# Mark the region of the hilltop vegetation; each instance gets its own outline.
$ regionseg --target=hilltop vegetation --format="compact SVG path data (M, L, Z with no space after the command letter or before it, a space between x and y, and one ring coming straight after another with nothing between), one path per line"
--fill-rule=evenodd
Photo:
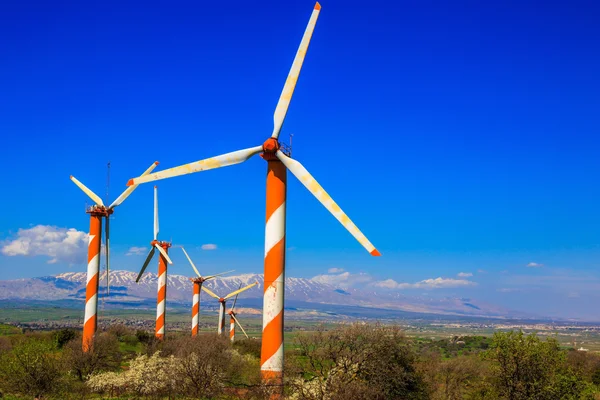
M301 400L419 399L511 399L600 399L600 356L561 348L554 338L543 339L520 332L496 333L494 337L468 336L439 340L409 339L395 326L354 324L296 334L286 353L285 393L288 398ZM184 399L265 399L273 388L262 384L260 378L260 340L252 339L231 342L214 334L201 334L195 338L174 334L161 343L146 331L133 331L121 324L97 334L91 353L82 353L80 332L68 329L44 333L30 332L24 334L14 330L0 338L0 397L11 399L30 399L34 397L51 399L124 398Z

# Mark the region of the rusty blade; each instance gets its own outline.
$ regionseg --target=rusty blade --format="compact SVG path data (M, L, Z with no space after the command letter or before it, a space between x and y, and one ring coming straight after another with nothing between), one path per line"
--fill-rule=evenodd
M226 154L202 160L176 167L131 179L126 185L131 186L144 183L178 176L238 164L244 162L254 155L262 151L262 145L254 147L227 153Z
M278 138L280 132L286 116L294 91L306 54L321 8L320 4L317 2L315 5L304 34L294 60L278 102L274 115L274 128L271 137Z
M109 209L116 207L122 203L137 187L137 185L132 185L134 186L130 186L123 192L121 194L109 207ZM147 175L155 169L158 164L158 161L156 161L145 171L144 172L141 176L143 176Z
M101 198L88 188L82 183L73 176L71 174L70 179L85 193L99 206L103 206L104 204Z
M372 256L380 256L380 253L343 211L331 197L306 169L304 166L297 161L288 157L278 149L276 155L291 173L297 177L300 181L325 207L355 238Z

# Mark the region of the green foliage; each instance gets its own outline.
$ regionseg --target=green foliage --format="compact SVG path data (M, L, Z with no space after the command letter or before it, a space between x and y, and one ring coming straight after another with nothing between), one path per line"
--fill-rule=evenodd
M289 374L294 396L301 399L423 399L427 398L425 381L416 367L416 356L411 349L408 341L397 327L390 327L379 325L372 326L355 324L328 331L320 330L314 333L297 335L298 354L290 363Z
M136 337L138 341L144 344L146 344L150 342L153 337L147 331L141 330L137 330L135 334Z
M543 341L533 334L525 336L520 330L519 332L495 333L491 349L486 354L486 359L491 361L492 374L491 378L492 386L497 393L498 398L514 400L524 399L579 399L589 387L572 369L567 366L565 352L561 350L559 344L553 337Z
M260 358L261 346L261 340L252 339L236 340L233 344L234 348L241 354L249 354L255 357Z
M119 343L115 335L105 332L97 334L93 341L90 349L86 353L82 349L82 344L80 339L74 339L65 346L64 357L67 368L74 374L79 381L84 381L91 375L100 371L115 370L119 368L122 357L119 347Z
M54 333L54 337L56 342L59 349L63 348L63 346L78 336L76 331L74 329L66 328L67 329L62 329L55 332Z
M19 343L9 352L0 357L0 392L21 395L39 397L58 392L65 380L63 364L55 344L49 341L37 339L23 340Z

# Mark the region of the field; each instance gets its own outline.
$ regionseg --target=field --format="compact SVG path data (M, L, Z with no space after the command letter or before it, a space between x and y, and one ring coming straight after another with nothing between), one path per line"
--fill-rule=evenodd
M359 318L342 314L343 310L325 315L321 313L300 313L295 309L286 313L286 318L284 338L288 343L298 332L313 331L320 326L331 328L342 323L353 321L361 321L378 322L400 326L407 336L424 340L438 340L464 336L481 336L490 337L496 332L522 329L525 333L535 333L540 337L550 336L555 337L563 348L583 348L591 352L600 352L600 326L590 324L560 323L545 321L477 319L472 317L464 318L453 316L430 316L423 318L396 318L383 310L379 310L372 319ZM83 322L83 311L79 302L49 304L0 301L0 335L16 332L21 328L40 330L58 329L68 327L80 329ZM99 308L99 328L108 327L115 324L123 324L131 328L153 331L155 314L155 309L128 309L124 308L106 309ZM190 329L190 313L184 307L167 308L167 331L184 332ZM240 313L237 317L250 337L260 338L262 323L259 314L246 314ZM216 331L217 315L215 309L202 309L200 314L199 329L204 332ZM225 330L229 330L229 322L227 318ZM238 328L235 335L244 335Z

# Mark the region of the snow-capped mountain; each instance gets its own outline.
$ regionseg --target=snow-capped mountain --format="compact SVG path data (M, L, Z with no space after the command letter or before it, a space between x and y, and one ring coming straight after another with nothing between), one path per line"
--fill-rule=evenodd
M355 306L375 308L422 313L481 316L507 316L508 311L468 299L450 298L440 299L413 297L408 297L393 291L374 291L354 289L343 289L310 279L287 277L285 297L287 306L295 302L325 304L344 306ZM72 299L84 301L85 297L86 272L67 272L55 276L5 281L0 281L0 300L16 299L27 300L59 300ZM157 274L147 273L136 284L137 272L115 270L110 272L110 296L103 301L117 305L138 304L156 299L157 283ZM258 281L258 285L240 294L240 299L254 299L253 303L258 307L263 294L263 274L242 274L241 275L220 277L203 283L217 295L224 296L242 287ZM191 303L192 291L192 284L187 276L168 274L167 279L167 300L172 304L187 305ZM105 296L106 274L101 273L99 296ZM208 296L202 294L203 302L209 300Z

